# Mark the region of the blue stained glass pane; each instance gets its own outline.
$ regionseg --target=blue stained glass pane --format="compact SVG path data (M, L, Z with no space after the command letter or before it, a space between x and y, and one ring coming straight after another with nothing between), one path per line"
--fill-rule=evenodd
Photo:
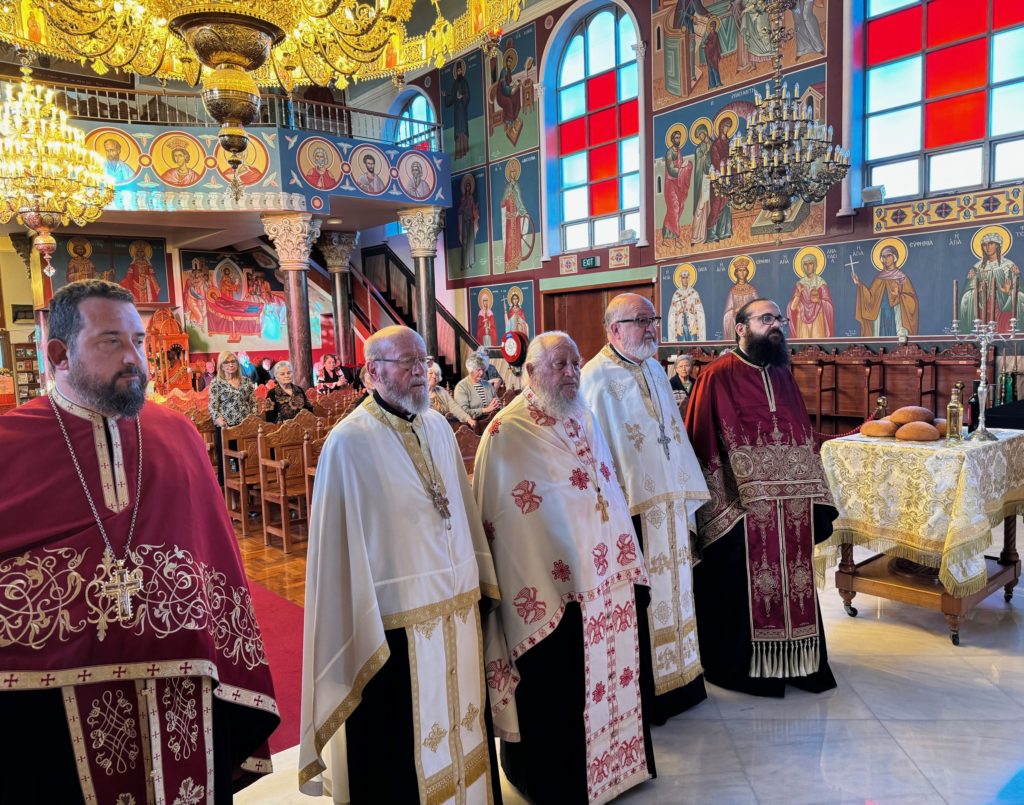
M585 184L587 181L587 171L588 163L585 151L580 153L565 157L560 160L562 172L562 185L565 189Z
M621 68L618 73L618 101L623 102L635 98L638 94L637 64L634 62Z
M871 161L914 151L921 149L922 114L919 105L907 109L868 117L867 132L867 159Z
M1024 130L1024 81L995 89L991 92L991 111L990 116L991 136L998 136Z
M559 109L559 122L563 122L583 115L586 111L585 83L579 83L573 86L558 91Z
M564 52L559 75L559 88L582 80L585 76L584 41L582 34L576 34L569 42Z
M631 209L639 206L640 190L640 182L639 173L623 176L620 183L620 209Z
M619 30L619 46L618 62L620 65L636 61L636 54L633 47L636 43L636 31L631 16L627 13L623 12L618 24Z
M992 84L1024 76L1024 26L997 35L992 38Z
M999 182L1009 181L1024 177L1024 139L997 144L995 151L995 166L994 181Z
M563 221L574 221L588 218L588 187L584 186L577 188L563 191Z
M874 17L898 9L917 4L922 0L869 0L868 5L868 17Z
M884 185L886 200L891 199L918 195L920 190L919 159L914 159L893 163L872 168L871 175L871 185Z
M920 101L922 93L922 57L917 56L910 58L868 70L867 112L872 113Z
M619 164L621 173L629 173L639 170L639 137L634 137L620 141L620 157Z
M615 34L615 17L611 11L601 11L589 23L587 31L587 75L591 76L605 71L615 66L616 61Z

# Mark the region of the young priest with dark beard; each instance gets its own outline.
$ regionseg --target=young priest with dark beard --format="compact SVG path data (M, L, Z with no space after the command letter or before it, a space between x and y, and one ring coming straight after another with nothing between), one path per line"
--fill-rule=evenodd
M742 306L735 315L736 350L726 351L698 376L685 416L685 424L711 492L711 501L697 512L698 540L702 560L693 571L700 652L706 679L713 684L755 695L783 697L786 683L816 693L837 685L829 668L812 567L813 546L830 536L836 515L803 399L790 370L785 330L789 323L773 300L758 298Z

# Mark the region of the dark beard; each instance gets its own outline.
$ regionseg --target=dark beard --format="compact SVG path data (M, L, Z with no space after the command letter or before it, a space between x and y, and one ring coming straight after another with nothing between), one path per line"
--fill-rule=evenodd
M146 387L148 378L144 370L124 370L107 383L79 369L78 365L72 363L68 376L69 383L87 407L106 416L115 416L134 417L139 413L145 402ZM118 388L117 382L120 376L132 374L140 379L139 383L123 389Z
M766 365L778 367L788 366L790 359L785 336L777 330L765 335L757 336L752 335L743 351L754 362L760 365Z

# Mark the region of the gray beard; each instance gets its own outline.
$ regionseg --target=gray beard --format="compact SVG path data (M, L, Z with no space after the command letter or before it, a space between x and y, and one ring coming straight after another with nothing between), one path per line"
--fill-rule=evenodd
M573 399L568 400L560 394L550 395L544 388L537 386L530 386L544 412L560 420L571 418L582 421L585 413L585 407L582 396L578 391Z
M382 378L377 384L376 388L383 398L393 406L404 411L409 414L422 415L430 408L430 393L426 386L416 390L411 390L405 393L401 393L396 386L389 381Z
M658 346L657 342L647 345L642 338L636 345L623 341L623 350L627 356L641 363L654 356L658 350Z

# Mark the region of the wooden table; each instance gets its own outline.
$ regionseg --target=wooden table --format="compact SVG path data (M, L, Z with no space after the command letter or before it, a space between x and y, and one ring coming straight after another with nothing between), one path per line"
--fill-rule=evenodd
M857 616L852 601L858 592L939 611L945 616L953 643L958 646L961 621L976 604L1002 587L1009 602L1022 570L1016 543L1016 515L1024 512L1024 431L998 430L998 442L922 443L854 436L829 441L822 447L822 459L839 514L832 537L820 546L816 561L827 567L839 559L834 581L849 616ZM991 529L1002 520L1004 531L1003 547L998 557L983 556L991 541ZM873 547L881 552L863 562L853 562L854 545Z

